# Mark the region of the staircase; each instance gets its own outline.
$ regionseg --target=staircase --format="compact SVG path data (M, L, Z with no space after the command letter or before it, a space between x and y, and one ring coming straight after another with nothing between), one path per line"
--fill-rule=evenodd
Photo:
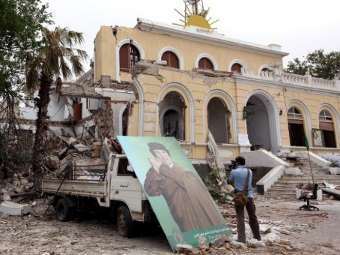
M285 175L276 183L269 189L265 196L265 197L275 199L287 199L291 200L296 198L296 186L301 183L305 184L312 183L312 176L308 159L306 158L297 158L296 161L288 161L292 167L299 167L301 170L303 175L299 176ZM311 165L313 170L314 180L316 184L321 184L325 181L332 184L339 185L340 187L340 176L329 175L327 169L316 164L311 161Z

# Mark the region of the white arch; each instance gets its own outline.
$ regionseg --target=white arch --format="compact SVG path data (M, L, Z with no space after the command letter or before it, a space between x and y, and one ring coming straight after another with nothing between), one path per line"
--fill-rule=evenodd
M202 53L198 55L196 60L195 63L195 68L198 68L199 66L199 61L203 58L207 58L212 62L214 69L215 70L219 70L219 67L217 62L215 58L209 54L207 53Z
M271 145L273 152L277 152L279 151L282 144L281 137L279 110L279 109L276 102L274 98L271 94L266 91L259 89L251 92L246 99L245 103L245 107L246 106L251 97L256 96L263 102L267 110L269 122L270 135ZM247 131L247 122L246 125L245 123Z
M168 51L169 51L175 54L177 57L179 61L179 64L180 70L184 70L184 58L182 54L177 49L173 47L165 47L163 48L162 48L158 55L158 61L161 61L162 59L163 54Z
M323 103L325 104L321 104L320 109L319 107L318 118L319 120L319 116L322 110L326 110L330 112L333 118L333 122L335 126L334 128L335 130L336 141L337 147L339 147L340 137L340 135L338 131L340 126L340 118L339 113L334 106L328 103Z
M205 98L203 108L203 129L205 133L206 138L208 134L208 105L211 100L215 98L217 98L223 101L226 105L228 109L231 113L231 135L232 137L231 142L236 144L237 142L237 112L236 105L233 99L229 94L224 91L219 89L215 89L210 91L209 92Z
M274 68L267 64L262 64L264 65L261 65L258 71L258 75L261 75L262 70L265 68L270 69L268 70L274 71Z
M288 112L290 108L295 107L300 110L303 115L304 121L305 134L307 138L308 142L308 144L312 145L312 121L311 114L308 108L302 101L295 99L291 100L290 100L288 104L288 108L287 110Z
M234 59L230 64L228 68L228 72L229 70L231 73L232 66L235 64L240 64L242 67L241 74L244 74L248 72L248 67L245 63L245 62L239 59Z
M189 109L189 122L190 138L189 136L190 143L195 143L195 110L194 99L191 93L188 89L187 87L180 83L176 82L172 82L172 83L163 84L157 102L158 106L170 92L176 92L178 93L186 100L187 106ZM160 114L159 109L159 107L157 107L157 123L161 122L160 121L159 114ZM157 134L160 134L160 125L157 125ZM185 123L186 125L186 120Z
M130 43L135 46L138 50L140 54L141 59L145 59L145 52L141 45L136 41L132 38L127 38L122 40L117 44L116 49L116 79L119 83L121 81L120 76L120 48L124 45Z

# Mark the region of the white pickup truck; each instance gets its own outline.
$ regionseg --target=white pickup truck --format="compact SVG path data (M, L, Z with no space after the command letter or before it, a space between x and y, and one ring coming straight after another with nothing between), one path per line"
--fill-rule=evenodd
M50 195L54 195L53 205L56 212L57 220L64 221L70 220L77 210L86 209L92 206L102 207L110 209L112 217L116 221L118 233L125 237L131 237L134 233L134 222L157 223L156 219L150 205L136 176L129 164L125 155L110 154L108 163L104 166L97 167L95 173L98 176L94 178L74 178L74 176L63 180L55 178L44 178L42 182L42 190L44 194ZM98 175L98 169L102 170L100 175ZM86 171L91 173L91 168ZM73 168L73 173L77 170Z

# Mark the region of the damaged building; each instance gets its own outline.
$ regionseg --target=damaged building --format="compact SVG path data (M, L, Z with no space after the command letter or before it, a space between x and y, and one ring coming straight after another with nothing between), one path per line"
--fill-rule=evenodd
M216 164L222 166L240 153L262 149L275 154L286 151L298 151L305 150L307 140L312 152L319 154L339 153L340 139L339 140L340 81L315 78L310 75L302 76L283 72L283 58L288 55L278 44L261 45L228 38L212 29L205 17L197 15L196 19L190 19L182 26L164 24L144 19L138 19L135 27L109 26L102 26L96 36L94 46L94 62L91 70L74 83L65 83L51 94L50 112L51 128L59 131L62 126L64 131L79 135L85 131L98 135L94 112L105 107L112 111L112 130L108 131L110 136L124 135L133 136L172 136L178 140L187 154L195 164L207 165L210 158L215 158ZM34 126L32 112L23 110L22 119L32 119L31 125Z

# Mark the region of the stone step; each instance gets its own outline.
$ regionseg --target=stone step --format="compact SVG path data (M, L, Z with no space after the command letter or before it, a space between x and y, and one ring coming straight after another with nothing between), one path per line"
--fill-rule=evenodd
M340 176L324 175L325 176L318 175L314 175L314 179L319 179L332 180L337 181L335 180L340 180ZM285 180L299 180L308 179L312 178L312 176L284 176L280 179Z
M287 193L292 194L290 193L295 193L295 189L294 188L290 189L289 189L273 188L271 190L270 188L270 193L272 194L276 192L277 193L283 194Z
M276 197L289 196L296 197L296 193L295 191L293 192L272 192L267 194L266 196Z

